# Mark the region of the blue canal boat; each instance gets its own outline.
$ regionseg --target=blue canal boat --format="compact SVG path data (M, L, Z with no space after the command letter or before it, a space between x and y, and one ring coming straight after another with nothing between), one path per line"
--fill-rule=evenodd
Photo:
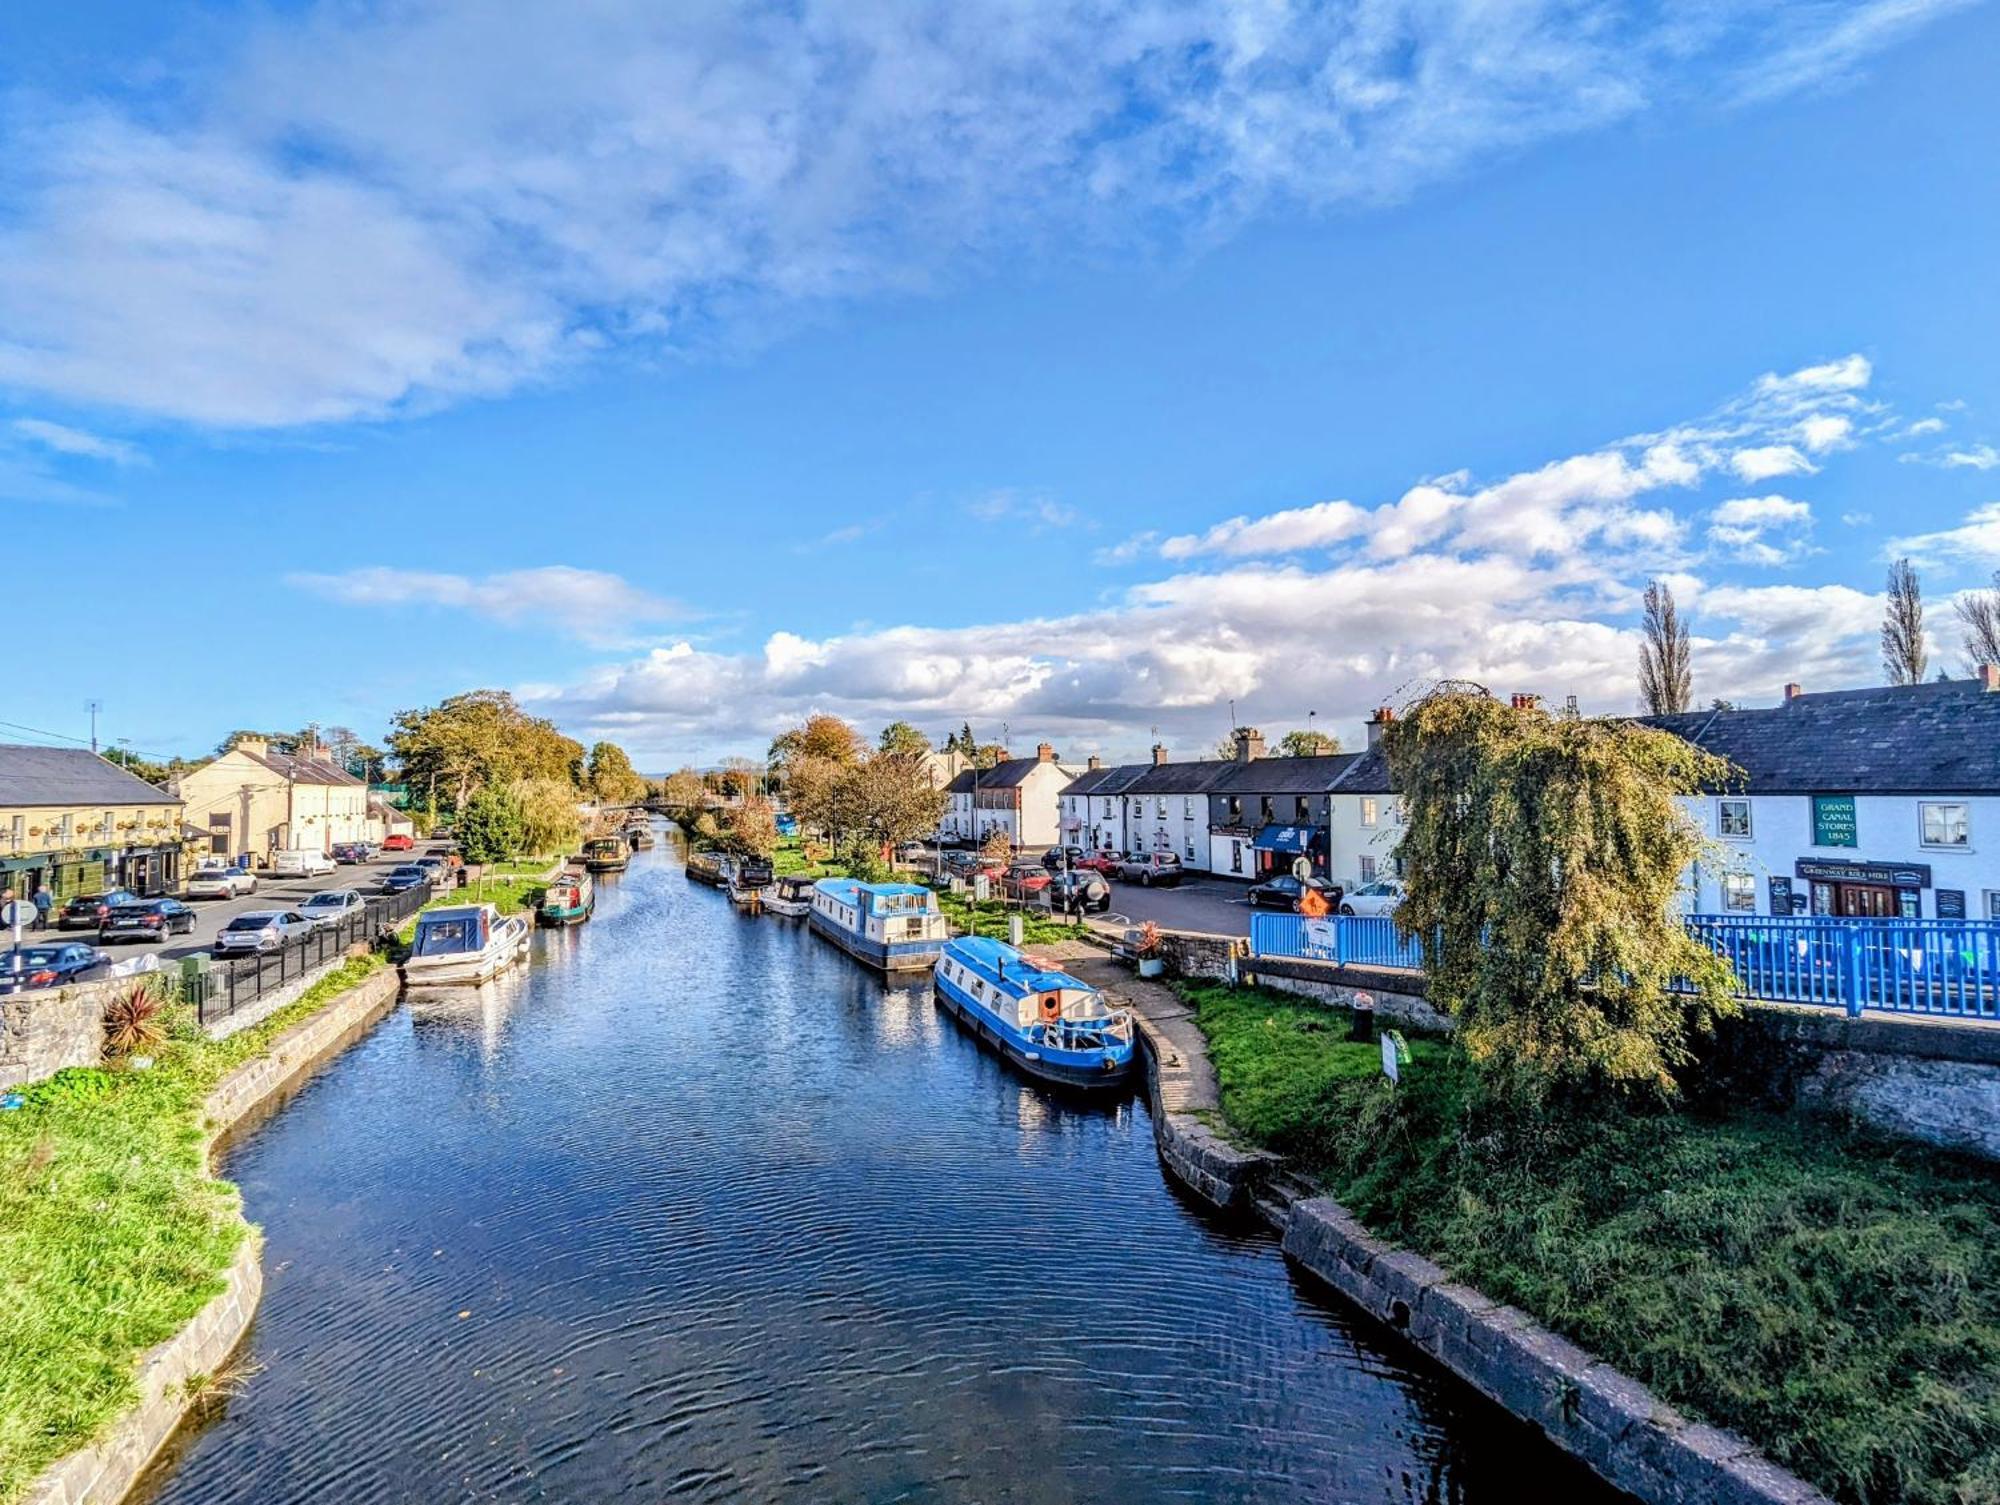
M869 883L837 877L816 882L808 922L813 930L864 963L887 972L928 970L938 960L950 932L932 891L913 884Z
M1128 1010L1108 1008L1097 988L1071 975L1047 967L998 939L974 936L949 940L934 968L934 985L937 999L1024 1072L1046 1081L1090 1090L1122 1086L1130 1076L1134 1053L1134 1025Z

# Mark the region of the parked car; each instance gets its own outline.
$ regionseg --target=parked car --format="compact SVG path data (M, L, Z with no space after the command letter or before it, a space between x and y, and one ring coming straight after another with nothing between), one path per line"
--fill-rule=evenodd
M57 915L57 929L66 931L73 929L99 929L113 907L121 904L139 902L139 895L121 888L107 893L78 895L67 901Z
M228 899L255 892L258 883L255 875L244 869L226 867L201 869L188 879L185 895L190 898Z
M985 858L975 851L949 853L945 859L945 869L952 876L970 883L975 876L984 875L990 880L1000 879L1006 870L999 862Z
M1074 868L1067 873L1056 874L1050 883L1049 898L1052 908L1062 910L1074 907L1083 911L1101 913L1107 911L1111 904L1111 888L1102 875L1088 869Z
M252 912L233 918L218 935L210 950L217 956L235 956L279 949L289 940L309 933L314 926L295 911L272 910Z
M1073 863L1071 867L1092 871L1108 879L1116 876L1120 860L1117 854L1108 850L1088 852L1080 859Z
M1049 888L1054 876L1038 862L1023 862L1014 864L1005 870L1002 880L1002 891L1009 898L1024 900L1036 898Z
M106 963L107 959L95 947L79 942L65 942L56 944L25 947L7 957L0 970L0 994L63 986L86 978Z
M400 894L418 888L428 886L431 881L431 873L417 864L402 864L392 869L382 880L381 892L391 895Z
M330 854L337 865L355 865L370 862L375 854L375 846L365 841L335 843Z
M1338 912L1344 915L1367 916L1388 916L1402 903L1406 891L1401 881L1384 879L1364 884L1345 896L1339 906Z
M1079 845L1054 846L1045 851L1041 859L1044 866L1053 871L1062 871L1065 867L1074 868L1082 866L1089 853Z
M1245 897L1250 907L1279 909L1288 912L1298 912L1304 893L1309 890L1317 892L1327 902L1329 914L1338 910L1343 894L1341 886L1317 877L1303 881L1288 874L1274 877L1249 888Z
M1184 872L1178 855L1165 852L1129 854L1117 864L1116 876L1123 881L1136 882L1143 886L1177 886Z
M323 852L306 849L287 849L274 854L271 865L271 873L277 877L312 877L334 872L335 862Z
M364 908L366 902L360 893L353 889L332 889L314 894L300 905L297 912L314 927L335 923Z
M427 855L415 860L414 865L423 870L434 884L446 884L450 883L449 872L451 865L443 856Z
M382 851L386 853L399 852L408 852L414 850L414 838L408 834L396 833L386 836L382 844Z
M193 932L197 918L196 912L181 901L171 898L158 898L114 905L100 924L99 943L143 939L165 942L171 934Z

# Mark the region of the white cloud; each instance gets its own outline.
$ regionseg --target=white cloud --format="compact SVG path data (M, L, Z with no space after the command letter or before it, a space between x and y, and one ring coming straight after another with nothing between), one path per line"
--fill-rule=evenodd
M1807 551L1813 511L1808 503L1773 494L1760 497L1737 498L1724 501L1710 513L1707 534L1711 544L1739 561L1772 567L1796 560Z
M1884 551L1887 557L1907 556L1919 562L1929 562L1948 566L1962 563L1970 558L2000 563L2000 501L1975 508L1958 528L1902 537L1891 541Z
M1903 433L1905 438L1916 438L1943 432L1947 426L1944 420L1934 417L1929 417L1912 422Z
M617 648L636 642L635 627L686 618L686 609L629 583L616 574L553 564L480 577L375 566L334 574L293 574L288 583L345 605L367 607L433 606L466 611L508 625L549 623L594 646Z
M515 387L622 344L689 346L756 335L797 308L928 285L959 267L1131 238L1202 245L1255 214L1391 201L1499 155L1653 110L1728 101L1840 73L1940 7L1910 0L1783 8L1736 0L1658 12L1537 0L1502 6L1439 6L1408 0L1294 8L1249 0L1054 0L1003 9L921 0L898 6L715 7L600 0L579 9L472 0L368 6L309 0L272 13L153 93L58 106L15 98L2 126L9 215L0 231L0 384L74 400L229 427L279 426L387 414ZM1784 378L1775 401L1865 386L1867 361L1852 358Z
M1783 444L1747 448L1736 451L1730 458L1730 466L1740 478L1746 481L1755 482L1788 475L1813 473L1816 468L1795 446Z
M979 521L1025 525L1032 534L1069 527L1083 520L1077 511L1040 492L1000 488L965 503L965 511Z
M120 466L145 464L145 457L134 445L47 420L20 418L12 421L11 427L15 434L57 454L98 460Z
M1159 545L1159 553L1167 559L1183 559L1205 554L1244 557L1282 554L1325 547L1354 537L1368 525L1369 513L1347 501L1329 501L1270 514L1256 519L1239 515L1216 525L1201 534L1170 537Z
M1841 514L1840 520L1843 525L1849 527L1859 527L1871 524L1874 520L1874 515L1868 511L1846 511Z
M1978 444L1965 449L1948 451L1939 462L1946 468L1968 468L1984 471L2000 466L2000 451L1990 445Z
M1799 427L1800 439L1807 449L1816 454L1847 446L1852 442L1853 422L1848 416L1827 414L1811 417L1803 421Z

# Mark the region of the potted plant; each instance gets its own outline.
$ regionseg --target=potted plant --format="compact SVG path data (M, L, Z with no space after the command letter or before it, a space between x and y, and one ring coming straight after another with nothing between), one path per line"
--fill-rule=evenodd
M1159 977L1164 972L1164 960L1160 953L1161 941L1159 928L1156 922L1146 920L1140 929L1132 950L1136 959L1138 975L1143 978Z

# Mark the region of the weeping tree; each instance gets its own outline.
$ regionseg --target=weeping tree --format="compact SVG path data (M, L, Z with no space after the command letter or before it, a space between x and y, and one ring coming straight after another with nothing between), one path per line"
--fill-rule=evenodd
M1432 1000L1456 1019L1460 1044L1502 1095L1533 1102L1558 1091L1599 1090L1671 1096L1694 1036L1734 1009L1731 971L1712 951L1689 938L1677 913L1676 898L1705 841L1680 797L1728 784L1733 766L1670 734L1624 720L1585 719L1502 705L1475 687L1445 687L1391 725L1384 742L1395 787L1402 792L1406 823L1398 853L1408 890L1396 924L1421 941Z

